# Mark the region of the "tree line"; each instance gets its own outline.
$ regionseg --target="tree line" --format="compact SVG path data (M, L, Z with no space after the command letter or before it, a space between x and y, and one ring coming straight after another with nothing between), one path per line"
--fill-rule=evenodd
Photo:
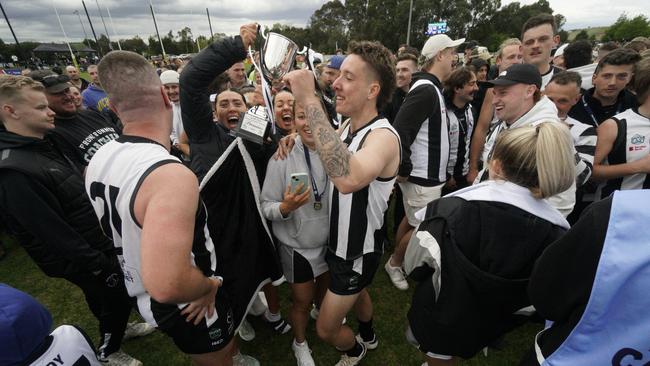
M350 40L378 40L393 51L406 42L410 3L413 4L410 39L410 45L420 49L428 37L425 33L428 23L447 21L449 37L473 40L495 51L501 42L508 38L520 36L521 27L528 18L540 13L554 14L562 42L567 42L568 32L562 29L567 19L561 14L554 13L547 0L541 0L525 6L516 1L502 7L500 0L346 0L344 4L339 0L333 0L324 4L312 14L306 26L300 27L277 23L266 29L286 35L300 46L308 46L324 54L332 54L338 49L345 49ZM191 28L185 27L175 33L171 31L162 35L161 40L166 53L176 55L196 52L215 40L226 36L220 32L213 37L193 34ZM636 36L650 36L650 22L646 16L640 15L630 19L623 13L616 22L606 30L602 40L628 41ZM121 49L137 52L146 56L163 54L158 37L151 35L145 40L138 36L120 40ZM118 49L118 44L102 34L96 43L94 39L84 39L84 44L104 54L112 49ZM5 60L10 60L11 55L19 54L13 44L6 44L0 40L0 56ZM23 50L32 50L40 43L34 42L21 43ZM590 39L586 31L578 34L575 39Z

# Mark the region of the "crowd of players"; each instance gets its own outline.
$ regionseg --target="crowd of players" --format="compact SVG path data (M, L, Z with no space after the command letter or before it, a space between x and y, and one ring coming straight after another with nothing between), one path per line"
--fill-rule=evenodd
M85 86L75 66L66 67L67 76L40 69L25 76L0 76L0 215L17 239L47 276L64 278L80 288L99 323L101 337L97 354L81 329L64 325L50 334L51 316L28 295L2 285L3 336L15 346L0 353L0 363L45 365L63 355L71 364L83 358L87 364L138 365L142 362L119 350L123 340L161 330L197 365L257 365L255 358L240 353L235 338L252 339L255 331L246 320L247 313L256 312L279 334L293 332L292 348L298 365L315 365L305 334L309 316L315 318L318 337L341 352L340 366L358 365L370 350L382 351L373 326L373 301L367 291L381 262L388 230L395 230L395 248L383 268L400 291L416 284L407 319L406 339L423 353L426 365L451 365L497 343L506 333L535 317L552 321L532 342L523 365L619 363L627 357L643 360L650 320L643 312L649 301L636 295L647 285L650 251L642 247L648 234L643 205L650 197L644 189L650 188L650 41L641 39L623 47L603 45L595 58L580 42L557 48L559 39L552 15L538 15L525 22L520 39L505 40L497 52L495 70L471 48L459 63L457 48L465 43L442 34L430 37L420 51L405 46L394 55L378 42L352 42L347 52L320 63L315 84L313 73L301 66L272 84L275 127L262 145L238 139L235 132L246 110L264 104L259 74L246 75L244 61L257 33L257 24L242 25L239 36L215 42L178 70L156 70L142 57L131 52L113 51L88 70L93 82ZM288 320L282 318L276 285L288 281L293 296ZM392 194L396 203L395 228L387 228L386 212ZM352 309L359 328L356 333L345 322ZM133 307L146 322L127 323ZM309 178L295 185L292 180L300 174Z

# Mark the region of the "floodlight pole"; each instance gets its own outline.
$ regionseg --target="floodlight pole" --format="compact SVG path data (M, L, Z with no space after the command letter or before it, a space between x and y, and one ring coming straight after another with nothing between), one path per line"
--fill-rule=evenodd
M410 0L409 17L408 21L407 34L406 44L409 45L410 40L411 26L412 16L413 4L413 0Z
M2 12L10 30L15 41L18 55L16 56L21 57L22 53L21 47L16 35L11 25L7 15L1 2L0 3L0 8Z
M209 11L207 7L206 6L206 11L208 19L210 32L211 34L211 40L214 41L214 36L212 27L211 22Z
M103 56L103 51L100 44L99 43L90 17L85 3L84 0L82 0L82 4L84 8L84 10L87 16L90 26L92 32L97 46L99 50L100 56Z

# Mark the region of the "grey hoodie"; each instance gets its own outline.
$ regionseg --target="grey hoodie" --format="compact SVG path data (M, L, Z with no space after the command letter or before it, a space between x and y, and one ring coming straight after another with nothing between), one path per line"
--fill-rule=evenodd
M544 121L549 121L561 123L556 106L552 101L545 96L541 96L543 97L525 114L509 126L503 121L499 124L487 138L484 149L483 156L483 161L486 162L482 171L478 174L476 183L487 178L487 165L497 137L502 130L521 127ZM575 182L569 189L554 196L548 198L547 202L560 211L566 218L571 212L575 204L575 195L576 187ZM484 179L481 178L485 175Z
M261 203L264 216L272 222L272 228L275 235L280 242L293 248L304 249L318 248L327 244L329 233L329 180L326 180L326 174L319 157L316 151L309 150L311 165L311 170L319 191L323 195L321 199L322 209L314 210L314 196L311 184L307 188L312 192L308 202L284 218L280 211L280 204L283 200L285 190L290 181L291 174L298 173L309 173L304 154L304 146L298 136L292 150L285 160L270 159L267 167L267 171L261 194Z

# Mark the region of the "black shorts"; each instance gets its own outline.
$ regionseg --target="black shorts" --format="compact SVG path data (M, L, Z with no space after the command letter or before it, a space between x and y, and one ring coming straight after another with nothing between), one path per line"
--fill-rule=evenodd
M191 322L187 322L185 316L181 315L181 310L175 311L167 316L163 321L158 322L158 328L164 333L169 336L180 350L187 354L203 354L218 351L225 347L232 339L235 333L235 327L233 315L229 300L224 292L218 292L215 307L217 312L218 318L215 322L208 326L205 318L198 326Z
M381 259L381 253L368 253L354 260L346 260L339 257L332 253L328 249L325 259L329 267L330 279L329 290L338 295L353 295L358 293L370 285L379 266Z

